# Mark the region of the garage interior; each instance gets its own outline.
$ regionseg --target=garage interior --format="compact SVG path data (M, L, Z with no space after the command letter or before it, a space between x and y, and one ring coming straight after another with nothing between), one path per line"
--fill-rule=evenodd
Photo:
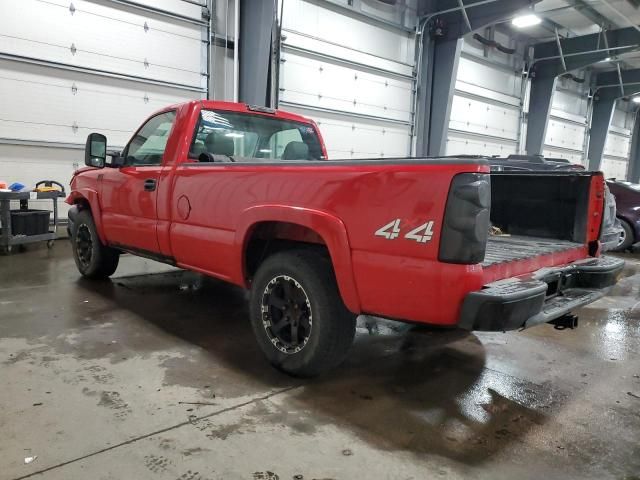
M110 280L95 283L79 276L65 224L70 206L59 199L57 241L14 248L0 259L0 479L82 479L257 480L604 478L632 480L640 477L640 257L637 248L609 254L626 262L622 276L607 296L574 312L580 319L579 328L562 331L549 324L512 332L473 332L408 324L365 315L358 316L355 342L344 363L313 380L292 378L269 366L251 334L246 290L203 275L127 254ZM292 112L314 120L323 136L329 160L392 159L410 157L542 155L604 173L605 178L640 184L640 3L634 0L72 0L4 0L0 2L0 184L18 182L29 188L44 180L59 182L69 194L71 176L84 165L87 134L100 131L108 136L110 150L122 150L145 119L167 105L203 99L243 103ZM31 198L29 208L50 210L51 201Z

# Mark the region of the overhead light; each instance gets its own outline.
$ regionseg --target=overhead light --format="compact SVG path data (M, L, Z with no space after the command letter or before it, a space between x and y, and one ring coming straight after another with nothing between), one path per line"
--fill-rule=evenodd
M636 96L632 98L632 101L637 104L640 104L640 96Z
M244 136L245 135L241 133L231 132L224 135L227 137L236 138L243 138Z
M516 17L511 21L514 27L521 28L527 28L532 26L539 25L542 21L538 16L532 13L527 14Z

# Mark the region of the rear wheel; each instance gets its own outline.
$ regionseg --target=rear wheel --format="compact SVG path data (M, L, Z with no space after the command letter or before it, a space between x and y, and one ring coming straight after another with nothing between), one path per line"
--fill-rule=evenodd
M250 306L251 323L259 345L270 362L278 369L294 376L307 377L315 376L336 366L344 360L355 336L356 316L348 311L341 299L330 260L327 255L314 250L296 250L274 254L265 260L258 270L252 283Z
M82 210L77 215L71 240L74 259L79 272L85 277L93 279L106 278L113 274L117 268L119 260L119 252L102 244L98 236L93 218L89 210Z
M629 249L634 243L634 235L632 227L624 220L620 219L620 222L623 230L620 235L618 245L614 249L614 251L623 252Z

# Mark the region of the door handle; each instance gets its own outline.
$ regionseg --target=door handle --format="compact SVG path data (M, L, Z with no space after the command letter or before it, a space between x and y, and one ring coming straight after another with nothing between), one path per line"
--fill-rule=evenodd
M157 184L156 180L154 179L146 179L144 182L144 190L147 191L155 191Z

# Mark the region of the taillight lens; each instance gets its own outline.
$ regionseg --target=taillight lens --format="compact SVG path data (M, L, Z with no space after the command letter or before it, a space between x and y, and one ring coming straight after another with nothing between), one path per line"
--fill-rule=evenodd
M448 196L440 243L439 260L446 263L467 264L475 264L480 263L484 260L490 225L491 184L489 174L473 173L465 173L454 176Z

